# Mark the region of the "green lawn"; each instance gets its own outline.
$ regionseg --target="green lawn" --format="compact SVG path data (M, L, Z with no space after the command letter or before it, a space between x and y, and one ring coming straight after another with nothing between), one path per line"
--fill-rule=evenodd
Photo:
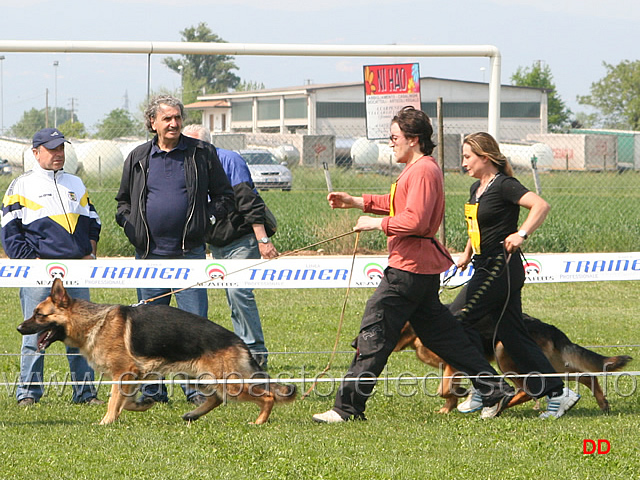
M70 405L70 392L51 391L37 406L21 409L4 386L0 395L0 451L3 459L2 478L118 479L291 478L310 479L471 478L496 479L555 478L578 479L627 479L637 477L640 398L634 377L625 377L616 383L610 378L607 387L612 413L603 416L591 394L581 387L583 399L564 419L540 421L530 403L508 410L499 418L483 422L474 414L437 415L442 400L432 395L438 385L432 380L412 394L413 385L380 384L368 405L368 421L336 425L316 425L310 415L332 407L331 385L324 384L309 398L275 408L268 423L260 427L248 425L257 415L256 405L228 403L189 426L179 417L190 408L179 390L168 405L157 406L145 413L124 412L117 424L107 427L96 425L107 408ZM607 355L626 354L638 357L637 336L637 282L611 282L607 283L540 284L524 287L525 311L563 329L571 339ZM326 366L334 341L344 294L344 290L261 290L256 292L271 355L270 374L313 377ZM0 305L1 374L11 380L17 373L20 337L14 328L20 320L16 289L4 289ZM349 343L356 333L365 302L372 290L351 290L339 351L329 376L338 377L344 373L352 355ZM388 369L390 377L404 372L419 376L431 372L408 351L392 355ZM62 353L61 343L50 347L44 374L63 377L68 368ZM229 328L228 308L222 291L210 290L210 317ZM106 303L132 303L136 297L133 291L93 290L95 301ZM606 455L582 455L583 439L608 439L612 451ZM109 391L103 385L99 395L106 400ZM638 370L634 360L626 370ZM449 300L455 292L445 292L444 299Z

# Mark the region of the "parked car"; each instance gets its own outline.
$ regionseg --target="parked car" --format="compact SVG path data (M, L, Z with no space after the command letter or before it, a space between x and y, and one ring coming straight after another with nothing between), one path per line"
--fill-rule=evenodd
M238 152L245 160L249 168L255 186L259 189L281 189L285 191L290 191L292 187L292 172L285 166L286 162L279 163L274 155L269 150L239 150Z
M11 175L12 173L12 167L7 159L0 159L0 175Z

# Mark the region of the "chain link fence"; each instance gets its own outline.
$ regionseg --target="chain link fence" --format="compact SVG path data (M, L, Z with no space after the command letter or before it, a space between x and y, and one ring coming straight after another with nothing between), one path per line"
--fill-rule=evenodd
M517 177L530 189L537 192L551 204L552 210L546 222L530 240L527 247L532 252L636 251L640 250L640 171L639 152L636 133L610 133L577 132L566 134L523 135L521 139L503 142L500 147L514 165ZM330 181L333 189L354 193L385 193L400 171L386 142L369 141L358 132L344 129L334 134L318 134L240 133L214 136L214 143L223 148L245 151L249 149L268 152L275 170L283 165L291 171L292 181L290 188L260 181L262 195L278 217L281 231L274 240L281 250L292 250L348 230L356 219L353 214L329 212L324 198ZM116 205L114 198L119 184L122 165L129 152L146 138L106 140L73 140L68 146L65 170L78 175L84 180L104 223L101 253L113 255L134 253L113 219ZM444 129L442 150L436 149L434 156L443 151L447 207L444 230L447 246L453 251L460 251L467 240L462 213L472 179L460 171L461 143L465 132L444 120ZM1 188L5 191L11 179L29 169L34 161L28 139L4 139L0 143L5 170L0 178ZM371 251L384 251L384 239L373 235L365 248ZM330 253L345 253L350 251L349 239L339 245L326 247Z

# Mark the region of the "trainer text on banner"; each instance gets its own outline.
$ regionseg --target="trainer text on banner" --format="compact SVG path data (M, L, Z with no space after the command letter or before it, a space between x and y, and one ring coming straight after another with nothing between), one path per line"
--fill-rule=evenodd
M283 258L267 261L243 260L147 260L133 263L130 259L101 259L90 262L79 260L34 260L0 259L0 288L46 286L51 285L55 278L62 278L66 287L135 288L143 287L156 288L170 285L174 288L185 288L198 284L198 288L347 288L351 265L351 257L312 257ZM527 283L558 283L563 282L640 280L640 252L618 253L540 254L528 256L523 263ZM359 256L354 261L351 288L376 288L387 265L387 256ZM441 277L451 286L462 285L473 273L473 269L469 268L463 272L446 271Z

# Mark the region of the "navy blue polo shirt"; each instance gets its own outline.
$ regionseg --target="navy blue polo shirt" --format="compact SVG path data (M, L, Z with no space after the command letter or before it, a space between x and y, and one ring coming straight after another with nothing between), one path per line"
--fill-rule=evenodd
M185 158L186 146L181 135L178 145L173 150L166 152L159 148L154 139L149 158L149 170L147 178L147 199L146 206L147 220L151 238L150 253L155 255L178 256L182 255L182 241L188 210L188 195L186 185L184 164Z

